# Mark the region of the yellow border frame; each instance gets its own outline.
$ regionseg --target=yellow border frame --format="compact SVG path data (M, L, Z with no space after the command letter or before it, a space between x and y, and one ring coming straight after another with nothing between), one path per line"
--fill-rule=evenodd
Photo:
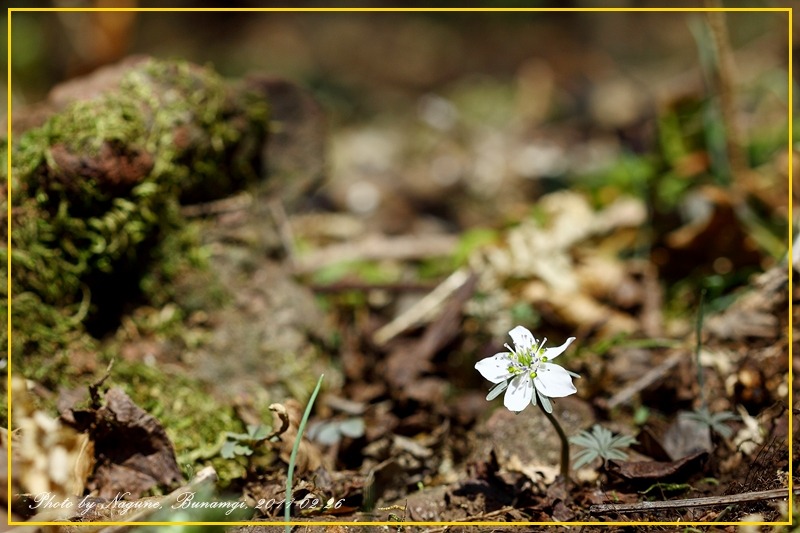
M789 244L787 265L789 284L789 365L789 406L793 405L792 336L793 301L792 265L793 249L793 118L793 70L792 66L793 20L793 7L763 8L626 8L593 8L7 8L7 89L8 93L7 112L7 193L8 197L7 236L8 345L7 350L8 428L10 436L12 405L11 378L12 374L11 349L12 336L11 323L11 234L12 110L12 45L11 38L13 12L93 12L97 11L174 12L459 12L706 12L712 11L733 12L783 12L788 14L788 158L789 196L788 200ZM680 526L711 525L715 526L734 525L792 525L794 497L788 499L788 521L780 522L618 522L495 522L491 521L459 522L424 522L314 521L270 522L264 521L200 522L130 522L120 521L98 522L63 522L11 521L11 499L9 496L8 509L8 526L64 526L134 526L138 525L161 526L196 526L200 525L245 526L289 525L322 526L338 525L367 526L501 526L510 527L528 525L559 526L629 526L633 524L653 526L665 525ZM788 496L793 492L793 460L792 453L793 415L789 411L789 475ZM8 472L8 495L12 495L11 439L9 437L7 450Z

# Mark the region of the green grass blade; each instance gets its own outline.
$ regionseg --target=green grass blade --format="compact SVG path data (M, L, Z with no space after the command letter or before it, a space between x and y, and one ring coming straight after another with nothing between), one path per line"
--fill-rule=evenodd
M299 449L303 433L314 403L322 384L324 374L322 374L319 379L317 384L309 400L297 431L297 435L295 440L290 458L287 477L286 494L284 505L285 507L285 521L287 524L285 527L285 532L290 533L291 527L288 523L290 522L291 502L294 469L295 467L297 454Z

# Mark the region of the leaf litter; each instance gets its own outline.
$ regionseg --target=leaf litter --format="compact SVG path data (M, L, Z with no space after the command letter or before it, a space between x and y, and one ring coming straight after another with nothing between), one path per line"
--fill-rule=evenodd
M249 505L258 519L281 519L287 466L304 404L317 371L330 377L298 456L293 502L342 500L341 507L312 510L294 504L293 517L334 520L609 520L619 514L589 514L588 505L641 502L648 498L699 497L786 487L789 451L779 445L787 438L786 317L788 278L755 227L738 212L740 199L719 187L697 187L690 194L652 199L621 186L591 189L576 186L546 193L539 181L518 175L562 177L581 172L582 156L600 166L624 155L607 136L576 142L568 124L539 130L534 141L464 103L504 94L501 86L464 84L445 96L428 95L419 105L423 124L404 119L333 133L336 170L328 191L331 209L310 214L298 206L321 177L320 111L311 100L282 81L256 80L273 99L280 127L267 156L274 176L299 175L274 209L265 207L280 182L248 190L250 201L193 209L211 269L184 270L175 280L174 301L140 305L123 323L108 349L192 376L219 405L235 406L236 417L189 466L198 472L206 464L236 463L220 480L206 473L202 479ZM102 391L103 405L63 408L61 426L30 411L15 419L21 437L71 441L65 449L91 459L74 482L53 488L64 494L108 500L125 491L135 503L178 488L193 475L176 458L194 450L175 450L170 431L117 387L113 371ZM490 409L473 363L496 351L510 327L522 321L554 338L576 335L579 347L564 355L582 376L577 397L555 400L554 410L573 436L600 424L613 434L637 436L627 461L609 452L603 469L580 468L569 486L557 480L558 446L538 418ZM703 174L706 156L687 152L679 163L663 161L676 176L658 178L660 189L689 188L685 179ZM704 317L699 369L693 362L696 292L711 278L715 307ZM639 519L692 521L726 518L721 507L641 512ZM356 287L312 295L310 277L343 261L346 265L327 275ZM441 287L455 271L464 274L420 313L412 311L431 291L406 291L409 281ZM780 508L758 501L733 510L737 520L749 513L777 520ZM83 430L94 449L88 453L63 424ZM482 224L491 230L465 245L466 232ZM217 297L193 298L203 287L217 290ZM594 97L626 90L611 83ZM533 125L539 112L518 104ZM398 181L412 169L417 177ZM164 417L163 406L148 405Z

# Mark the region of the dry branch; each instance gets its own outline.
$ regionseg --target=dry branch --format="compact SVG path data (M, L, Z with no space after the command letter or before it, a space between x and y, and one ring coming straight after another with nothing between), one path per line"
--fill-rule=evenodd
M759 491L740 494L664 501L650 501L628 504L606 504L592 505L589 510L591 514L647 512L654 511L724 505L788 498L789 494L788 489L772 489L774 490ZM800 494L800 489L793 490L794 495Z
M363 260L410 260L451 255L458 242L458 237L449 235L423 235L398 237L371 236L357 242L333 245L316 251L298 258L296 270L299 273L307 273L340 262Z
M432 319L449 296L454 293L470 279L470 272L466 269L460 269L451 274L448 278L422 299L403 313L377 331L372 338L377 345L383 345L400 333L416 325Z
M686 353L678 352L673 355L632 383L628 385L611 397L606 404L606 409L612 409L620 405L627 403L636 394L640 392L659 380L664 378L679 362L681 359L686 357Z

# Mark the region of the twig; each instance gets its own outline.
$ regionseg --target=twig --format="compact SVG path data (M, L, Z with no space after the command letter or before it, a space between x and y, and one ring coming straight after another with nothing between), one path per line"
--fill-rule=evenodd
M788 489L776 489L772 490L759 491L740 494L664 501L649 501L627 504L606 504L592 505L589 510L590 514L601 514L614 512L619 513L627 513L653 511L722 505L752 502L784 498L788 498ZM800 489L793 490L794 495L800 494Z
M287 256L287 260L290 268L294 269L297 259L297 255L293 230L288 216L281 200L276 198L269 203L269 208L277 226L278 233Z
M642 280L644 291L642 299L642 305L641 320L644 333L649 337L659 337L663 336L663 317L662 313L663 303L663 290L659 282L657 267L651 263L646 262L641 266Z
M685 357L684 353L679 352L674 354L670 357L638 379L618 392L607 401L605 407L608 409L612 409L620 405L627 403L633 396L664 377Z
M101 405L101 402L99 394L99 390L105 381L110 377L111 373L115 360L112 358L103 376L98 380L89 386L89 392L91 400L91 406L95 409L99 409Z
M499 509L464 519L464 522L481 521L508 513L517 510L513 507L507 506ZM448 525L443 527L433 528L426 530L426 533L441 533L445 532L453 526ZM398 523L399 527L403 523Z
M188 205L181 208L181 214L187 218L193 218L220 214L237 211L247 208L252 204L253 199L250 193L245 192L234 196L203 203Z
M400 333L416 325L431 319L446 299L468 281L470 274L469 270L463 268L457 270L431 292L393 320L374 333L373 340L377 345L383 345Z
M343 262L361 260L410 260L451 255L458 242L458 237L449 235L433 235L390 237L373 235L356 242L332 245L313 252L298 259L295 271L301 274L311 272L332 264Z
M716 54L716 60L715 79L719 95L721 117L725 130L727 152L733 184L733 192L743 192L736 186L743 178L743 173L748 169L747 162L743 149L742 137L736 115L735 80L735 65L730 43L725 13L721 11L708 11L706 15ZM723 8L721 0L706 0L706 6L713 8Z
M756 213L746 202L747 185L746 176L750 169L746 152L745 136L738 120L736 110L735 63L724 11L711 11L706 13L708 25L716 54L716 62L714 74L719 96L720 115L724 127L727 156L731 178L730 192L737 217L757 244L773 256L779 257L784 254L785 246L783 240L776 238L765 226ZM706 0L706 7L723 8L721 0Z
M701 405L702 409L706 409L707 405L705 394L703 368L700 360L702 345L702 334L704 314L704 303L707 290L703 289L700 294L700 298L697 315L695 332L696 334L696 340L695 359Z
M330 284L309 284L310 289L317 293L334 293L350 291L359 291L363 292L377 290L395 293L418 292L429 292L436 287L430 283L409 282L387 283L369 283L353 281L341 281Z

